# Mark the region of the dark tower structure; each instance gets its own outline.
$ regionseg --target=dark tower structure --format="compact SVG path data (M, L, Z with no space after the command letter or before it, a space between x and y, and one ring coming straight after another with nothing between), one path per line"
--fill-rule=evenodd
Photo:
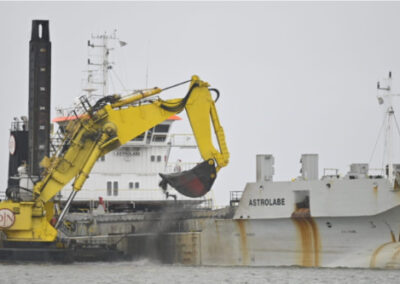
M39 176L41 172L40 163L44 156L49 156L50 138L50 90L51 86L50 82L51 78L51 44L49 36L49 22L46 20L32 20L32 31L30 43L29 82L29 143L28 172L30 176Z

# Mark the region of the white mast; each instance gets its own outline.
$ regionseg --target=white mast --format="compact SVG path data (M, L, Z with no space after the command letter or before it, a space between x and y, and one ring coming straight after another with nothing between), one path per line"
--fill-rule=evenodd
M95 92L100 88L101 93L96 96L107 96L109 93L109 70L113 69L114 62L110 61L109 57L110 55L110 51L114 50L116 46L124 47L126 43L118 39L116 35L116 31L115 29L111 35L109 35L105 32L99 35L91 35L91 40L88 41L88 74L87 81L83 90L88 92L88 97L92 96L94 91Z
M102 95L105 96L109 95L108 94L108 68L111 67L109 68L113 67L111 65L109 66L109 61L108 59L109 55L108 42L108 38L106 34L104 34L103 39L103 51L102 49L103 59L102 69L103 79L103 91ZM115 33L114 31L114 35L115 37Z
M393 97L400 96L400 94L394 94L391 92L392 84L392 74L390 71L388 78L385 80L386 86L381 86L379 81L377 85L378 95L378 100L379 104L384 104L386 108L385 113L385 125L386 123L384 142L384 157L385 161L384 165L387 165L388 169L388 178L390 182L394 183L393 166L393 131L396 123L395 118L393 106Z

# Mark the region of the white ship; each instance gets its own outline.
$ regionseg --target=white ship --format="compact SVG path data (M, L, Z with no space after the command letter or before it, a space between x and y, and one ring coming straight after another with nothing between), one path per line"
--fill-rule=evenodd
M105 207L108 212L129 212L145 210L149 211L156 210L163 204L177 201L189 204L197 204L201 206L212 206L212 192L201 198L188 198L171 188L165 192L157 185L160 181L159 173L169 173L183 171L192 168L196 163L186 161L177 154L178 151L186 152L197 148L193 134L180 134L171 132L173 124L183 118L175 115L112 152L102 157L95 165L84 187L75 198L71 211L90 211L98 206L99 202L104 202ZM82 97L77 98L77 105L82 100L86 100L90 103L109 94L109 83L114 73L114 62L109 58L116 48L126 46L125 42L119 40L115 31L111 34L92 35L88 43L88 64L87 75L82 85L85 93ZM52 121L58 125L59 130L53 136L53 143L57 145L57 140L62 141L62 130L71 119L76 119L73 110L80 112L75 108L57 108L57 116ZM66 186L59 195L60 201L65 202L70 192L70 186ZM131 93L136 91L122 89L121 93ZM171 161L171 154L177 156L177 160Z
M185 210L178 206L174 209L152 213L101 214L96 216L77 214L71 214L67 217L74 225L71 234L84 245L89 243L87 235L99 242L112 241L110 234L122 236L123 241L118 243L117 248L128 256L154 258L168 262L195 265L240 266L283 266L384 268L400 268L400 164L393 163L390 139L393 138L396 122L392 105L392 95L390 85L384 88L378 87L382 93L378 98L381 104L384 100L386 105L385 118L385 168L378 171L370 169L368 163L351 164L349 171L343 176L335 169L326 169L320 177L318 158L318 154L304 154L301 158L301 176L291 181L273 181L274 169L274 157L270 155L257 155L257 181L247 183L243 192L231 192L231 205L218 210L201 210L195 209Z
M319 174L318 154L304 154L301 158L301 176L291 181L273 182L274 167L274 159L272 155L257 155L257 182L247 183L241 198L233 201L239 201L232 220L212 220L204 227L199 235L201 245L199 249L201 263L211 265L246 265L263 266L290 265L327 267L400 268L400 165L392 162L393 132L399 130L392 105L392 99L395 95L391 93L391 72L387 87L377 87L382 93L377 97L381 105L384 101L386 106L384 123L385 133L385 169L370 171L368 163L352 164L347 174L341 177L336 169L326 169L321 178Z

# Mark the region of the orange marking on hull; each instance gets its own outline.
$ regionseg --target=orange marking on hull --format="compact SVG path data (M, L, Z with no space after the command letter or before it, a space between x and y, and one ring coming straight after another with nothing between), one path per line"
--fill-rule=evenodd
M373 189L373 193L375 198L377 198L378 192L378 186L374 186Z

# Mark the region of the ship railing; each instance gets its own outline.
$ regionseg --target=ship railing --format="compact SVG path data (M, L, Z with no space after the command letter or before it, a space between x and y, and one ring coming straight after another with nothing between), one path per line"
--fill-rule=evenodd
M335 168L324 168L323 171L323 175L321 179L321 180L328 179L338 179L340 178L339 169Z
M213 199L207 198L208 199L204 199L203 202L200 203L199 208L202 209L214 209L214 204Z
M195 138L193 134L171 134L170 137L171 146L173 147L188 148L196 148L197 146L197 142L196 144Z
M68 124L81 124L81 117L87 113L89 108L90 108L90 104L85 96L79 98L81 104L76 104L76 106L72 108L60 109L57 110L59 114L63 114L65 117L69 118L73 117L77 119L69 119ZM64 133L64 127L59 127L57 131L51 138L51 151L54 155L59 156L63 151L63 149L66 149L65 144L69 142L69 137L75 133ZM73 128L75 127L71 127L71 129Z
M125 201L129 200L133 202L148 201L158 201L165 200L165 194L159 189L133 190L124 189L119 191L120 194L117 196L110 196L102 195L103 198L106 202ZM203 209L212 209L214 205L213 199L208 195L201 198L196 198L197 201L199 201L197 207ZM74 201L98 202L98 199L93 199L93 192L87 191L82 191L78 197ZM178 201L194 200L181 195L175 191L171 191L173 195L178 195ZM58 199L62 201L66 200L68 195L67 194L63 195L58 195ZM174 200L170 198L170 199L166 198L169 200ZM101 194L98 195L101 196Z
M368 171L368 175L371 177L381 177L385 176L386 172L385 174L385 169L383 168L369 168Z
M62 133L61 129L59 128L54 135L51 135L50 140L50 153L52 157L62 145L64 141L64 136Z
M244 191L230 191L230 206L237 206L239 203L241 199L243 192Z
M22 116L23 120L20 120L16 117L14 117L14 121L11 122L11 131L24 131L28 129L28 123L24 116L23 118Z
M165 172L169 174L170 173L175 173L184 171L189 170L196 166L199 163L189 162L177 162L173 163L169 163L167 164Z
M323 169L323 173L324 177L326 175L338 175L339 173L339 169L335 168L325 168Z

